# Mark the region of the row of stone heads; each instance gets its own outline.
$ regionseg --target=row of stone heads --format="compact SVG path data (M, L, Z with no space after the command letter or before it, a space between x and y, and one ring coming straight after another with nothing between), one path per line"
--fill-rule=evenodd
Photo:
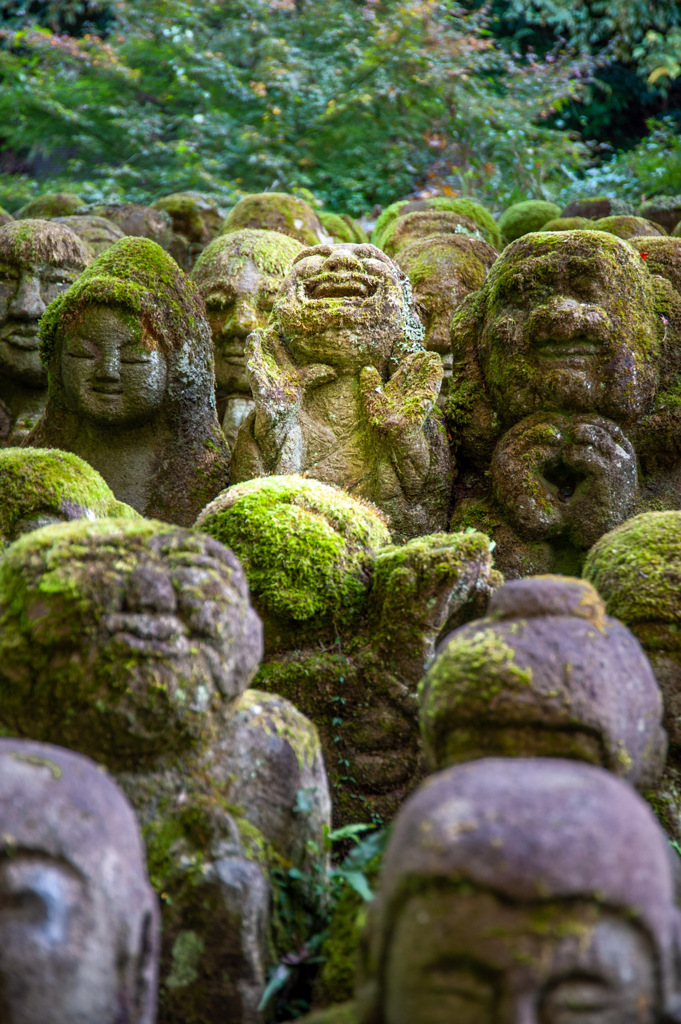
M187 525L230 478L234 483L269 473L307 473L372 501L387 514L396 537L408 538L441 529L483 526L497 543L497 563L509 575L580 568L586 551L601 535L638 510L679 507L677 460L681 415L678 401L681 310L678 238L663 235L620 238L596 219L586 228L525 233L497 254L498 226L480 205L465 200L467 215L428 201L394 204L374 233L383 250L367 242L330 240L311 246L263 224L282 197L273 194L242 199L186 278L171 257L148 238L121 238L95 258L68 225L22 218L0 228L0 427L6 443L56 447L81 455L100 471L119 497L143 513Z
M303 941L308 915L320 912L317 879L326 866L323 836L330 823L329 776L337 825L366 816L397 817L360 957L354 1012L364 1021L424 1013L474 1022L531 1012L558 1024L589 1012L595 1022L678 1020L678 923L674 900L674 851L635 787L644 792L672 837L679 839L678 734L680 513L647 513L601 538L587 559L584 580L542 576L503 583L493 566L490 539L481 533L433 534L396 545L380 512L337 489L299 476L263 477L229 488L202 512L194 530L146 520L121 504L94 470L71 453L27 448L0 452L0 502L7 545L0 559L0 726L5 734L65 745L110 769L134 807L163 913L160 1020L172 1022L190 1011L208 1020L254 1020L273 956L290 953L292 927ZM157 927L144 884L139 842L115 815L105 839L115 847L105 856L94 806L61 781L81 759L28 742L4 740L10 758L0 770L0 829L11 943L0 943L0 971L17 981L5 987L8 1021L110 1021L151 1019ZM299 916L284 937L275 928L273 872L283 866L301 878L289 901ZM131 864L134 911L126 905L116 864L117 836ZM89 884L100 893L87 906L131 912L130 927L81 907ZM652 667L633 633L606 612L614 610L632 626L652 658ZM405 798L428 770L439 771L400 810ZM71 946L64 920L78 921Z

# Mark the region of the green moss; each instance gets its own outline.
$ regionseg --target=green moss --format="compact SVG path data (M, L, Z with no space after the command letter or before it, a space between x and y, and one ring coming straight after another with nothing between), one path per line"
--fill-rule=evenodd
M610 216L592 221L589 225L590 229L607 232L625 240L637 236L646 236L667 235L663 227L641 217L629 216Z
M208 330L203 313L203 304L195 285L186 277L169 254L152 240L139 237L125 237L99 255L73 285L50 304L40 322L41 352L43 360L48 363L60 332L86 306L96 304L116 304L141 319L146 330L142 335L143 342L150 348L159 343L166 350L180 349L201 328Z
M584 217L560 217L543 224L541 231L557 231L576 230L591 227L593 223Z
M325 230L334 240L338 242L355 243L362 240L357 237L357 233L353 228L341 215L326 211L320 210L318 215Z
M544 224L561 216L560 208L554 203L541 200L529 200L514 204L505 210L498 221L498 227L505 241L511 242L525 234L541 230Z
M20 209L16 215L16 219L26 219L30 218L49 219L62 216L68 216L87 205L80 197L74 194L63 192L45 193L32 199Z
M405 213L387 226L383 233L381 248L388 255L394 257L402 251L404 247L417 238L446 234L474 239L484 240L483 230L472 219L462 214L451 211L428 210Z
M141 518L135 510L118 501L102 477L86 462L73 454L52 449L8 448L0 451L0 549L15 539L17 530L24 531L22 521L45 516L68 519L116 516L134 519Z
M377 219L372 237L372 242L385 251L386 233L396 220L409 214L429 210L457 214L473 222L481 231L483 238L496 249L501 247L501 238L499 229L492 216L482 205L468 198L458 198L438 196L416 201L403 200L388 206Z
M275 736L287 742L295 754L301 771L311 771L319 751L319 738L316 728L310 720L301 716L290 702L278 701L267 694L249 687L240 698L236 714L248 714L249 725L260 729L268 735Z
M212 502L199 517L196 526L233 549L243 564L256 605L262 613L300 622L315 617L346 620L359 614L364 606L370 566L376 551L390 540L384 518L374 507L359 501L336 488L297 476L258 478L232 487Z
M151 204L151 208L162 211L171 217L174 232L181 234L194 243L204 244L218 232L223 221L223 217L212 199L200 193L192 192L181 192L162 197Z
M259 271L270 276L284 278L296 257L303 249L302 244L295 239L274 231L259 230L251 228L232 232L221 236L213 241L203 250L196 263L192 272L192 279L198 286L221 277L227 279L237 277L249 261L253 262Z
M85 268L93 260L93 253L74 232L63 226L46 220L27 219L8 223L0 227L0 264L7 264L17 267L27 266L31 267L40 264L63 264L79 269Z
M647 622L675 624L681 623L681 605L678 597L681 578L681 511L647 512L634 517L602 537L589 552L582 573L597 589L605 601L608 614L618 618L631 628Z
M458 235L442 234L412 240L400 251L399 260L400 266L408 275L413 287L418 290L419 286L434 279L447 280L450 276L456 280L459 290L474 291L481 287L484 282L488 268L492 265L498 254L489 244L480 240Z
M296 196L285 193L270 192L245 196L231 210L225 220L221 231L222 235L246 228L253 228L280 232L296 239L304 245L315 246L325 239L325 233L317 214L308 203Z

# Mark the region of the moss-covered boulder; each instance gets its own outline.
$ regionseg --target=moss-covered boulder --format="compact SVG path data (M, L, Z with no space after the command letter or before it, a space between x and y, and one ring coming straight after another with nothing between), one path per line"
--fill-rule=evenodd
M555 231L576 230L584 228L589 228L592 226L589 220L584 217L559 217L544 224L541 229L543 231Z
M318 210L318 215L326 233L332 237L334 241L354 243L368 242L367 236L360 224L348 215L335 213L330 211Z
M640 217L630 216L611 216L594 220L590 225L590 229L608 232L626 240L636 236L663 236L667 233L661 225Z
M58 447L81 456L101 473L117 497L144 514L189 526L205 503L222 490L228 479L229 451L217 419L214 394L214 376L211 333L197 289L165 251L149 239L128 236L100 254L83 275L51 304L41 321L41 352L49 375L48 398L43 417L28 440L32 447Z
M241 424L253 407L250 382L246 366L246 339L253 330L266 327L278 292L296 257L304 249L300 242L278 232L253 229L244 229L219 237L209 244L199 257L191 275L205 302L207 318L211 327L215 360L216 400L218 415L227 440L233 445Z
M93 252L74 232L52 220L40 219L10 221L0 228L0 446L21 444L43 412L47 396L47 374L39 354L39 322L49 303L66 289L92 260Z
M255 604L264 618L266 655L254 686L289 699L315 722L320 734L334 797L334 812L336 824L376 817L388 819L422 773L414 693L441 629L476 614L500 578L492 569L489 538L475 532L457 535L437 534L413 540L402 546L390 544L385 524L376 512L342 492L306 479L292 477L266 478L232 487L201 515L196 525L229 544L242 558Z
M0 729L6 734L58 738L76 750L89 753L112 770L136 809L146 843L150 876L162 903L163 925L159 1021L163 1024L221 1019L231 1024L254 1021L272 959L303 945L320 910L318 881L325 867L324 834L329 826L329 795L315 726L283 698L245 689L260 661L262 628L250 604L246 580L235 555L209 536L158 522L117 519L51 525L19 539L4 552L0 571ZM273 911L276 879L289 877L286 906Z
M22 207L15 215L16 219L50 219L58 217L70 216L78 210L84 208L86 204L83 199L74 194L66 192L57 192L55 193L45 193L32 199Z
M658 195L642 202L635 214L641 217L650 220L662 226L670 235L681 219L681 196Z
M629 216L635 213L634 207L629 201L605 196L573 199L565 208L559 216L564 217L582 217L592 220L613 216Z
M475 224L481 233L481 237L496 249L501 248L501 238L498 226L487 209L479 203L469 198L457 198L441 196L420 200L403 200L392 204L382 211L375 224L372 240L378 247L385 250L386 233L397 219L416 213L435 212L456 214ZM421 230L419 235L424 238L427 231ZM426 219L422 223L426 225L430 222Z
M393 261L373 245L333 243L301 251L283 282L266 331L253 333L248 340L248 368L255 408L241 427L233 453L232 480L238 482L269 474L300 473L346 489L384 510L397 537L405 538L445 527L452 471L447 440L435 406L444 374L439 356L422 348L423 333L408 280Z
M316 211L300 197L285 193L270 192L245 196L234 206L225 219L220 233L225 234L242 229L251 228L278 232L287 235L308 246L312 246L331 240L330 234L326 232Z
M422 737L430 770L484 757L565 757L603 766L644 790L658 782L664 765L666 738L661 725L662 699L651 669L637 641L621 623L606 616L604 605L595 589L584 581L564 577L542 576L507 582L492 595L486 617L461 627L441 641L436 659L420 684Z
M360 618L366 607L369 580L375 556L391 539L385 518L375 507L354 498L338 488L295 475L257 478L231 487L207 506L197 519L196 526L234 550L244 566L255 603L275 644L285 635L288 643L301 637L307 623L313 619L315 631L323 624L346 625Z
M497 223L503 239L507 244L528 233L541 231L545 224L561 216L560 208L554 203L542 200L528 200L513 204L505 210L499 218Z
M103 217L86 215L53 218L54 222L63 225L76 233L91 249L95 256L109 248L125 234L114 222Z
M0 450L0 550L23 534L50 524L84 518L90 520L107 517L139 518L139 514L116 499L102 477L87 463L73 454L52 449L7 448Z

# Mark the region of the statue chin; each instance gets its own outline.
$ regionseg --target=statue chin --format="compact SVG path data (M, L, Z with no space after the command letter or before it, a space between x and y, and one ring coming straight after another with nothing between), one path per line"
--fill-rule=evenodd
M14 346L3 340L0 344L0 378L7 379L8 382L36 389L45 388L47 384L47 372L42 363L38 349L25 349Z

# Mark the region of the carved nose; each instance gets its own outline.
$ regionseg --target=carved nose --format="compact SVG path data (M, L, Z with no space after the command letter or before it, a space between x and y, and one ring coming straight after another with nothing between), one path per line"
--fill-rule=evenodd
M104 383L117 382L120 380L120 353L118 347L114 345L107 345L98 360L96 366L95 374L97 381Z
M606 312L599 306L581 302L565 297L560 297L551 302L535 308L531 316L534 327L532 331L535 342L541 343L568 340L578 334L587 334L594 342L604 340L603 336L608 327L608 318Z
M238 303L232 316L224 327L225 333L232 333L244 338L259 326L258 318L256 313L252 306L246 302Z
M341 250L336 250L327 258L322 269L326 272L341 271L353 271L362 270L362 263L352 252Z
M9 316L17 319L30 320L38 319L44 312L46 307L41 297L39 279L33 275L23 274L20 279L17 290L8 311Z

